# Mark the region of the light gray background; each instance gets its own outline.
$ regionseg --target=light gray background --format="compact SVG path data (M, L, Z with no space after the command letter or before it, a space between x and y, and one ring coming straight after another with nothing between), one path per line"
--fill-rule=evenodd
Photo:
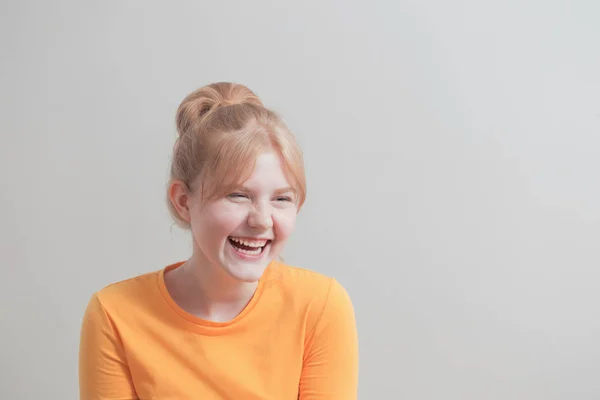
M513 0L489 1L466 0L247 2L191 1L68 1L3 1L0 10L0 134L0 265L1 354L0 399L77 399L77 360L80 320L89 296L106 284L160 268L189 255L188 234L173 228L163 201L177 105L189 91L212 81L229 80L246 84L284 116L305 149L309 188L308 203L301 213L298 230L285 254L288 262L337 277L350 293L356 308L360 339L360 399L578 399L600 399L600 251L600 4L596 1Z

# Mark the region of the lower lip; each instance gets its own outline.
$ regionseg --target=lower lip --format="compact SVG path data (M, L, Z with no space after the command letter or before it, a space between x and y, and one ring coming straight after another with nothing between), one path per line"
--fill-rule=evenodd
M260 259L265 254L267 250L271 243L267 243L259 254L255 255L253 255L245 253L240 252L237 248L233 246L229 240L226 240L228 244L235 254L235 255L244 260L248 260L253 261Z

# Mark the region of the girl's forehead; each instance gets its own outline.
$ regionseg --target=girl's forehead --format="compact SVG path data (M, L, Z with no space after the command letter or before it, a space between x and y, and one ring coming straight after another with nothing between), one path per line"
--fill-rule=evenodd
M252 172L246 181L265 179L280 179L287 180L281 159L276 153L263 153L257 157L253 167Z
M251 191L257 193L281 193L289 191L299 194L301 189L300 182L297 182L293 171L289 169L280 153L273 151L265 151L252 158L240 163L227 165L227 168L220 171L216 170L211 172L207 171L200 183L203 187L203 197L207 198L217 198L231 193L235 191Z

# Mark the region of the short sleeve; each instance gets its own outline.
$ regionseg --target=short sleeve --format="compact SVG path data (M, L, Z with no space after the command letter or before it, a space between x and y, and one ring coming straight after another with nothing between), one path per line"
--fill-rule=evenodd
M97 295L93 295L85 311L81 329L79 356L79 387L81 400L128 400L137 398L132 382L123 347L118 334Z
M321 315L317 322L313 331L308 338L299 388L299 400L350 400L357 399L358 385L358 340L354 309L350 298L347 292L336 280L332 280Z

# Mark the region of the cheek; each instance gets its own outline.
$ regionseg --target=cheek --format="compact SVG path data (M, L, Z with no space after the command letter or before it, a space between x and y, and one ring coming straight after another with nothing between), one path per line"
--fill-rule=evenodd
M214 228L216 231L223 232L227 235L231 234L235 230L241 225L244 224L248 217L248 211L246 207L242 205L232 204L228 204L213 212L212 216Z
M222 236L228 236L245 221L247 213L243 207L235 207L226 206L209 207L199 211L192 220L193 225L198 233L203 237L218 241L222 239Z
M296 222L297 213L295 209L291 209L287 210L279 210L273 214L273 220L274 226L278 239L287 239L291 234L295 228Z

